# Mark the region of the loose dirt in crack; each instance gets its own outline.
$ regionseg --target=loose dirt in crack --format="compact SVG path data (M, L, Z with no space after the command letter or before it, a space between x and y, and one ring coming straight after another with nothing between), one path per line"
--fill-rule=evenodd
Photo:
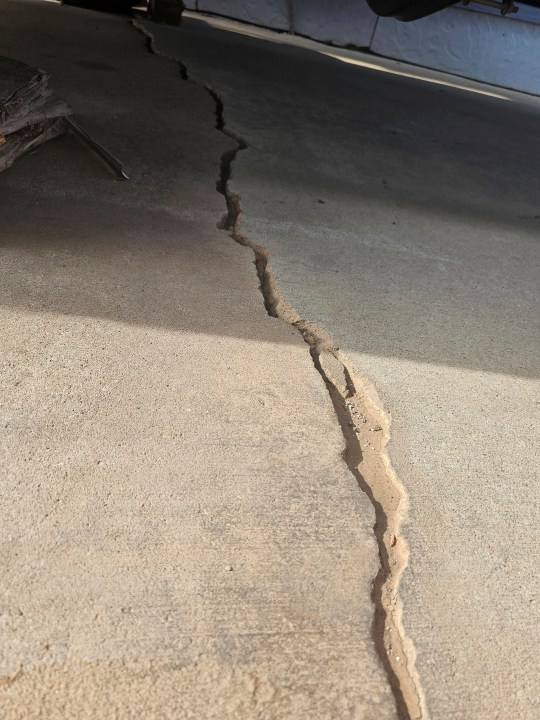
M325 382L345 440L344 458L349 469L374 506L376 518L374 529L379 548L380 568L373 584L372 599L375 609L372 631L373 639L393 691L399 716L404 720L428 720L425 701L415 666L416 653L412 641L406 636L402 622L402 604L398 593L401 576L408 563L408 549L399 529L406 507L407 498L404 490L394 474L385 448L389 438L389 421L374 389L367 380L358 378L325 332L313 323L301 319L280 293L274 278L266 249L247 240L239 231L240 199L228 189L231 165L235 157L235 152L229 165L229 173L219 179L218 187L224 187L228 210L219 226L228 232L235 241L252 249L255 255L255 263L266 310L270 316L285 320L298 330L309 347L313 363Z
M215 90L206 84L196 83L203 86L215 101L216 129L237 142L237 148L223 153L216 188L225 198L227 211L217 226L236 242L251 249L255 256L255 264L266 311L270 316L286 321L298 330L309 347L312 359L327 388L345 440L344 459L362 491L368 496L375 510L376 522L374 528L379 550L380 568L373 584L372 597L375 609L372 631L373 639L393 691L399 716L404 720L428 720L428 715L420 682L415 667L416 652L412 640L406 636L402 622L402 604L398 594L401 577L408 563L408 549L400 533L400 525L407 508L407 497L403 487L395 475L385 448L389 439L390 422L372 385L364 378L359 378L326 333L314 323L301 319L281 294L273 275L267 250L247 239L240 231L240 198L228 188L234 162L239 151L249 148L245 141L225 127L223 101ZM146 36L150 53L161 55L155 48L153 36L142 23L134 20L132 25ZM168 57L179 65L181 78L192 83L185 65L180 59Z

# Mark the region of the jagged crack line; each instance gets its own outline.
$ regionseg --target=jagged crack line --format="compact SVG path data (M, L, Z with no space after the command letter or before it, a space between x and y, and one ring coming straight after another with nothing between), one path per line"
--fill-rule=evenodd
M229 187L234 162L239 152L248 148L247 142L226 127L223 101L215 89L190 77L186 66L180 59L164 55L156 49L152 33L140 22L133 20L132 25L146 37L148 51L174 61L179 66L181 78L203 87L213 99L215 106L216 129L235 141L237 147L222 153L216 188L225 198L227 211L218 224L234 241L252 250L265 308L269 316L284 320L296 328L308 345L314 365L327 387L345 442L344 459L360 488L368 497L375 510L374 532L379 548L380 567L372 587L372 600L375 608L372 630L373 639L393 692L399 717L405 720L428 720L424 697L415 667L415 650L411 639L407 637L402 624L402 604L398 593L401 576L408 563L408 549L399 529L406 508L407 495L395 475L385 448L389 439L389 420L374 389L365 378L357 378L353 369L335 346L330 336L314 323L302 319L283 297L273 275L267 250L247 239L240 231L240 198Z

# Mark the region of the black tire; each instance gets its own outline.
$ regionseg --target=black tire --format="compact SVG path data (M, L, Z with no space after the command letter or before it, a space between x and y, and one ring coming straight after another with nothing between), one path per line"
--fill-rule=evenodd
M422 18L457 3L457 0L367 0L368 4L374 13L383 17L392 17L404 21L410 21Z
M104 12L108 12L125 14L129 13L134 5L138 4L137 0L63 0L63 5L74 6L87 9Z

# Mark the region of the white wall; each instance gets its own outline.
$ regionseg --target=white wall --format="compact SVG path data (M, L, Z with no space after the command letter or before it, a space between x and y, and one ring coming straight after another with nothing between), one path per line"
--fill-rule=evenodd
M403 23L387 18L381 18L378 23L371 47L374 53L393 58L405 60L419 65L510 88L540 95L540 25L530 23L479 12L470 12L465 9L451 8L412 23Z

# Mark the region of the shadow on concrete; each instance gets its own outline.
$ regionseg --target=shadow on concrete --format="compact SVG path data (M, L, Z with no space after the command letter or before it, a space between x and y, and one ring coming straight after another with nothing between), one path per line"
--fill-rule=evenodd
M324 299L323 277L329 275L343 298L353 285L357 294L340 311L360 352L525 376L537 375L538 314L534 312L533 259L539 231L537 112L511 103L357 67L301 49L285 47L207 28L191 20L181 29L162 29L182 40L181 57L220 89L225 105L225 120L252 144L237 161L237 175L268 203L267 231L295 266L296 275ZM211 191L205 163L182 149L191 143L206 141L203 151L215 160L216 180L225 139L216 133L215 148L207 146L212 132L182 134L182 108L197 97L194 84L182 82L175 64L147 55L142 38L111 24L100 56L59 25L42 9L57 34L47 56L60 88L70 89L91 124L93 107L110 108L114 95L123 91L121 113L98 120L123 152L134 158L134 182L122 188L70 137L63 138L20 162L0 179L2 203L0 242L7 261L0 303L34 312L55 312L213 335L228 335L268 342L283 342L286 335L250 313L245 274L230 271L240 250L214 228L220 217L204 216L206 206L192 207L183 194L192 183L200 186L202 199ZM284 232L279 222L285 218L319 230L332 252L324 255L304 233ZM437 253L454 257L463 251L463 242L451 230L455 223L471 226L471 242L461 264L447 262L443 273L438 267ZM169 99L139 118L142 94L151 87ZM493 247L476 245L476 231L508 236ZM79 64L63 63L61 41L70 42ZM112 43L116 28L132 54L120 55ZM418 218L407 228L392 218L397 209ZM444 243L433 243L430 227L444 226ZM377 215L382 220L375 234L365 221ZM92 26L87 22L73 25L84 38ZM210 98L206 99L204 123L212 121ZM247 220L252 216L249 198L241 198ZM249 297L258 297L255 271ZM150 144L144 141L157 126L159 131ZM65 13L66 26L80 17ZM484 289L487 264L490 268L489 288ZM249 238L266 245L264 235ZM425 229L418 243L418 222ZM169 91L178 82L178 97Z
M267 247L285 294L296 293L330 330L337 325L346 326L352 347L363 353L526 376L539 375L538 241L540 226L540 147L537 141L540 107L444 86L420 80L347 64L305 49L272 43L208 27L189 19L181 32L158 30L158 47L167 52L180 51L188 69L220 91L227 126L246 140L250 148L239 156L233 169L234 191L243 196L244 231L252 242Z
M214 227L218 218L202 217L179 204L178 215L153 205L136 205L129 192L125 195L106 170L69 135L43 148L37 155L25 157L0 180L4 204L1 244L4 270L0 293L0 304L36 313L55 313L171 329L184 333L202 333L212 336L228 335L260 342L285 342L281 327L263 321L263 314L254 314L248 300L259 302L255 269L251 278L241 268L235 269L241 253L251 255ZM534 314L529 327L502 296L500 303L474 289L476 306L466 294L460 296L460 267L450 262L444 269L445 282L432 268L441 264L428 259L424 266L424 283L410 289L396 270L403 262L399 250L361 236L355 241L359 254L351 259L349 235L341 237L338 220L331 224L333 261L312 269L307 259L311 238L286 232L286 242L305 283L312 276L315 289L327 275L338 292L359 281L366 252L372 259L389 252L397 259L388 270L387 282L381 288L380 277L363 276L363 292L372 299L361 308L343 310L353 338L366 337L362 353L395 357L397 346L403 358L433 364L452 365L524 376L535 376L534 367L524 365L521 358L534 358L537 337ZM354 205L360 196L365 207L385 201L390 209L397 202L434 220L480 222L501 229L505 217L486 218L484 212L473 207L450 208L447 204L423 203L414 198L363 187L356 196L349 185L332 189L340 205ZM53 165L56 170L38 193L35 183L41 168ZM314 212L333 213L336 200L329 199L324 206L314 205ZM535 242L531 221L523 219L522 226ZM379 331L383 315L389 316L383 332ZM433 342L443 332L448 343ZM269 233L283 234L283 228L269 228ZM419 265L413 251L412 263ZM89 195L83 193L86 180ZM313 187L314 203L318 187Z

